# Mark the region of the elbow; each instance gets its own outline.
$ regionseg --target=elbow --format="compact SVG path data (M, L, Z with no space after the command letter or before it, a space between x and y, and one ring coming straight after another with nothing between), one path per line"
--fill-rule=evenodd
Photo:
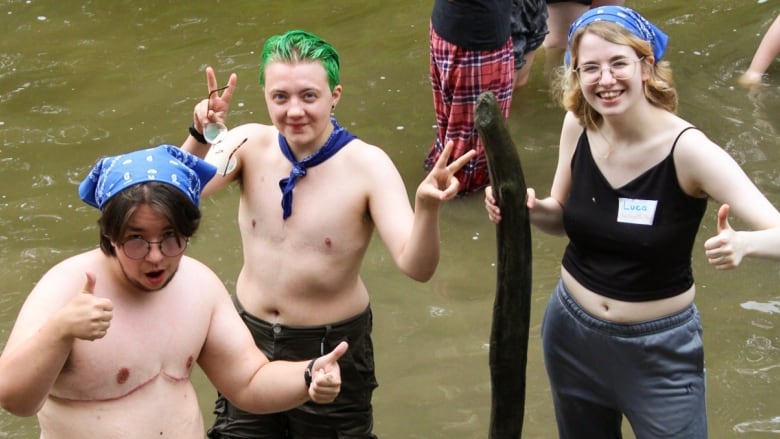
M29 417L34 416L38 413L42 406L42 404L32 404L30 401L20 400L16 398L12 398L5 395L0 395L0 408L18 417Z
M414 280L421 283L425 283L429 281L432 277L432 272L430 275L426 275L414 274L415 275L410 274L409 277Z
M406 271L406 275L412 279L418 282L424 283L429 281L433 276L435 272L436 266L432 266L434 267L426 268L418 267L418 269L408 270Z
M42 407L46 398L39 401L35 400L35 398L31 398L27 389L22 389L16 388L6 380L0 381L0 408L18 417L28 417L36 415Z

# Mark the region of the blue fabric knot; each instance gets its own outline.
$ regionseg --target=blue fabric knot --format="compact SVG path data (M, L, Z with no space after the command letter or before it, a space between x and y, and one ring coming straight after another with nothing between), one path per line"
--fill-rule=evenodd
M331 122L334 128L333 132L323 146L313 154L300 161L296 159L283 135L279 133L278 137L280 148L285 157L292 163L292 167L289 177L279 180L279 186L282 192L282 199L281 204L283 211L283 219L287 219L292 213L293 190L298 179L304 177L307 172L307 168L318 165L337 153L341 148L356 137L338 124L335 118L331 117Z

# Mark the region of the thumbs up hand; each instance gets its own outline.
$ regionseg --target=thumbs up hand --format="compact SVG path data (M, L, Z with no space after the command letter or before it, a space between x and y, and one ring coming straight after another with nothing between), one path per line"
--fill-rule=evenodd
M737 233L729 224L728 217L730 208L728 204L723 204L719 209L717 215L717 235L707 240L704 245L708 262L718 270L732 269L739 265L742 259L744 252L738 238Z
M92 341L104 337L108 330L113 314L113 305L109 299L95 296L94 291L96 280L92 273L86 273L86 282L80 293L74 296L58 313L63 324L63 336Z

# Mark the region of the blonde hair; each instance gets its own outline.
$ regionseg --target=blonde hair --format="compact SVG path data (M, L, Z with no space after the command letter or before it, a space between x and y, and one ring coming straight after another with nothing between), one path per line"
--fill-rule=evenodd
M603 118L585 99L575 70L578 65L578 51L581 40L585 33L590 33L612 43L631 47L639 58L645 57L639 64L644 71L649 70L650 75L647 80L643 81L643 93L647 100L654 106L665 109L673 113L677 111L678 99L669 62L662 60L650 65L649 60L654 58L651 44L635 35L617 23L606 21L595 21L576 31L571 37L569 47L571 58L569 66L562 66L558 69L554 78L552 90L554 98L563 108L575 114L583 125L588 128L596 128L601 125Z

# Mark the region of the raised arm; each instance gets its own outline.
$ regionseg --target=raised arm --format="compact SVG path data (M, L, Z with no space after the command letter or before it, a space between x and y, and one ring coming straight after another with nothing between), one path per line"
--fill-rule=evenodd
M397 170L388 157L383 153L375 159L369 167L372 181L369 197L369 210L378 232L399 269L409 277L418 281L425 282L433 276L439 261L439 210L442 203L452 199L457 195L458 181L453 175L474 156L473 150L447 165L447 161L453 146L449 141L438 161L418 187L415 193L415 207L411 208L404 184Z
M210 122L226 123L230 103L237 81L237 75L234 73L230 75L227 85L223 87L219 87L215 73L212 67L206 67L207 90L204 93L205 98L197 103L193 110L193 123L190 129L190 134L181 146L181 148L202 158L205 157L210 145L202 138L205 126Z

